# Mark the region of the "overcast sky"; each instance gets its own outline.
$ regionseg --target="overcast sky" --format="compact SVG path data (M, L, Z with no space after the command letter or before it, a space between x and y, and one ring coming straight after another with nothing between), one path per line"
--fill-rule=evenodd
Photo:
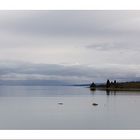
M140 80L140 11L0 11L0 79L5 80L41 79L52 80L70 81L73 83L85 83L93 81L98 82L102 82L109 78L123 81L132 80Z

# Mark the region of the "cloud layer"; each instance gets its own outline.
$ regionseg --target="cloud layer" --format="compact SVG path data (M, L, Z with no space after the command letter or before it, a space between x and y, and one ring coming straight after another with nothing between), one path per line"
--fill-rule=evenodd
M140 79L140 73L138 69L139 67L140 69L140 65L131 65L127 66L121 65L123 66L117 65L111 65L99 66L101 65L95 66L73 65L69 65L49 64L41 64L25 63L21 62L19 63L15 63L11 62L9 63L1 64L0 69L0 80L50 80L63 81L63 83L75 84L79 83L81 84L85 83L89 83L93 81L98 82L102 82L106 80L107 78L119 80L119 81L138 80Z
M95 79L97 82L105 80L107 78L115 78L121 80L139 80L140 72L140 54L139 56L140 46L139 38L140 34L140 11L0 11L0 63L0 79L4 80L11 79L25 80L34 79L58 80L69 81L76 83L82 83L89 82Z

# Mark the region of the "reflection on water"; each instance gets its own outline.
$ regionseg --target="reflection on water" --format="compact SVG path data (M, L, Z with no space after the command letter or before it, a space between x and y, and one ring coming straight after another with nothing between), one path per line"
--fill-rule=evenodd
M5 86L0 86L0 110L1 114L0 121L0 129L140 129L140 112L139 108L140 104L140 92L117 91L91 91L85 87L75 87L59 86L55 87L51 86ZM98 105L92 105L96 103Z
M106 89L106 95L116 95L116 92L118 91L114 90L110 90Z

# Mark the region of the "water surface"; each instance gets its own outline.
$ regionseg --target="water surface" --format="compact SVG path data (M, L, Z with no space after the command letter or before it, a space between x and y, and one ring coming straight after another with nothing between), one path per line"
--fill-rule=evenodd
M0 86L0 129L61 129L140 129L140 92L132 92L125 91L106 93L106 91L91 91L87 88L83 87L61 86L4 86ZM97 103L97 106L93 106L92 103Z

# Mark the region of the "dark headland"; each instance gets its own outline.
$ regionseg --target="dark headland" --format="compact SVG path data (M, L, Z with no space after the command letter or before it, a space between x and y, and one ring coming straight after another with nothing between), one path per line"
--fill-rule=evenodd
M90 89L93 90L97 90L95 89L99 90L103 90L118 91L140 91L140 81L136 82L132 81L133 82L118 82L115 80L113 81L107 80L105 84L95 84L94 82L90 85Z

